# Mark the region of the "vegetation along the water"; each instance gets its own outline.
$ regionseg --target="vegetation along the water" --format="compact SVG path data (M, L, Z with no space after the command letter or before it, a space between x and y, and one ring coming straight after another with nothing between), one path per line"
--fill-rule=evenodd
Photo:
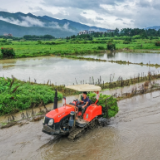
M8 79L2 78L0 78L0 115L8 114L9 113L13 113L30 108L35 107L36 107L41 104L42 105L49 104L47 103L52 103L54 98L54 94L55 92L51 86L44 85L32 84L29 82L24 82L14 79L6 78ZM58 99L61 100L63 96L62 95L61 93L58 93Z

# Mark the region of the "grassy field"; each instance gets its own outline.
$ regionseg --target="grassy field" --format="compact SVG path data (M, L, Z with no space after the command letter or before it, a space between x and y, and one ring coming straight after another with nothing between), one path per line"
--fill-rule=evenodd
M28 57L44 56L49 55L73 55L80 54L97 53L101 51L99 50L106 50L107 46L107 44L110 40L102 38L100 39L95 39L91 41L87 40L69 40L61 39L63 40L43 41L12 41L12 43L8 45L2 44L1 42L0 47L3 48L12 48L14 49L16 54L15 58ZM151 50L156 50L160 49L160 46L155 46L155 42L159 40L155 39L152 40L148 39L137 39L133 40L128 44L123 44L124 40L120 40L112 39L112 43L116 44L116 49L119 50L126 48L134 51L137 50L142 50L146 49ZM0 54L0 58L3 59L2 54Z

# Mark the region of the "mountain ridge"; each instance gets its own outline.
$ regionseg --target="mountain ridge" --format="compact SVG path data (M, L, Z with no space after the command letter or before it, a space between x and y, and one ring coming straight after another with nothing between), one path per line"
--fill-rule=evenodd
M64 37L73 35L83 30L105 31L109 30L107 29L94 26L89 26L78 22L70 21L72 20L62 19L62 20L44 15L45 16L38 16L34 15L31 13L27 13L27 14L20 12L12 13L8 12L0 11L0 35L2 35L6 33L11 33L13 36L18 37L26 35L26 33L29 35L33 35L35 32L35 35L42 35L49 34L56 37Z
M147 27L144 29L148 29L146 30L151 29L159 30L160 28L160 26L150 26L152 27Z

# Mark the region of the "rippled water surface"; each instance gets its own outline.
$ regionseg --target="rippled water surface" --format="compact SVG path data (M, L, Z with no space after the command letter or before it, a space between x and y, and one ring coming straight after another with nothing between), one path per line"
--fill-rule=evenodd
M159 70L154 67L150 67L137 65L120 65L115 63L103 62L90 61L69 59L57 57L37 57L35 58L14 59L10 60L1 60L0 63L0 77L4 76L5 77L11 77L11 75L21 80L29 80L29 76L31 80L32 81L36 80L37 83L47 83L48 80L51 80L52 83L57 84L70 84L70 85L77 82L81 84L84 79L84 82L89 82L89 77L94 77L94 82L97 82L101 75L103 81L108 82L106 81L110 81L111 76L113 81L116 81L120 76L124 78L124 79L136 76L139 74L141 75L143 74L147 74L150 69L150 71L159 72L157 71ZM123 54L126 55L126 53L115 53L118 55L122 55L120 56L121 58ZM102 58L104 58L108 55L104 54L103 54ZM156 61L159 58L155 58Z
M160 64L160 53L156 53L156 51L152 53L131 53L133 52L129 53L120 52L114 53L108 53L102 54L104 53L97 55L85 55L84 57L98 58L108 60L118 60L129 61L135 63L139 63L143 62L145 64L149 63L152 64Z

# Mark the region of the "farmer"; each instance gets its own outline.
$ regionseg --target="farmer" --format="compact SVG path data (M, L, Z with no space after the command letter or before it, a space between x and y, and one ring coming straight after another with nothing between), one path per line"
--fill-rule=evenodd
M86 110L89 105L90 101L88 97L87 96L87 92L83 92L82 99L79 101L83 104L82 105L78 105L78 109L82 111L81 119L82 117L83 119L83 114L84 114Z

